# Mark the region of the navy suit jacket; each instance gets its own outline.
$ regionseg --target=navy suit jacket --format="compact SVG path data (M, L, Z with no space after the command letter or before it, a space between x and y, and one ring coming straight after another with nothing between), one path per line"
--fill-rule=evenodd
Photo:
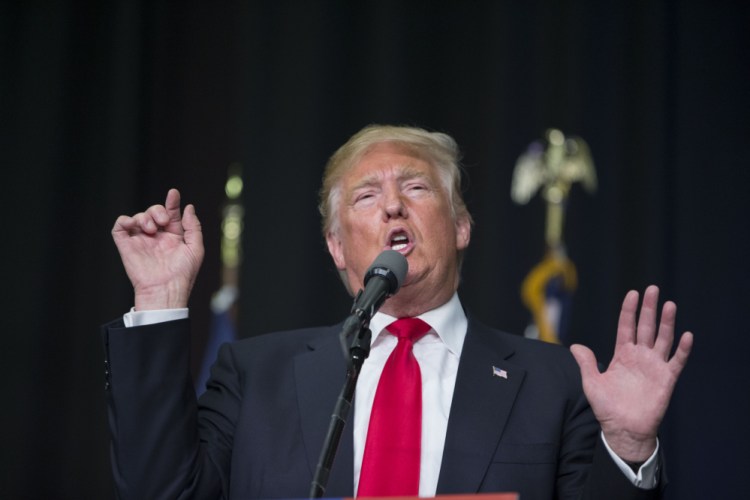
M306 498L336 400L343 384L346 370L338 338L341 325L276 333L223 345L204 394L197 403L189 374L189 319L126 329L119 320L103 327L107 369L107 388L114 477L119 498L139 499L164 498ZM437 493L519 492L522 500L566 498L613 499L659 498L661 490L642 490L633 486L611 460L599 438L599 427L582 392L579 368L566 348L505 334L470 319L457 375ZM351 423L344 431L325 495L329 497L353 496L353 442ZM493 366L506 371L507 378L493 375Z

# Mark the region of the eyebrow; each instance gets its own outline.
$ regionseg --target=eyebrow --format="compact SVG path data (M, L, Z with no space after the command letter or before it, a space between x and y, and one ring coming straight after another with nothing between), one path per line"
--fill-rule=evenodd
M405 165L397 177L399 181L412 180L410 179L421 178L428 179L429 177L425 172L410 165ZM361 189L378 185L379 184L379 180L378 176L373 174L362 179L352 187L351 192L354 192Z

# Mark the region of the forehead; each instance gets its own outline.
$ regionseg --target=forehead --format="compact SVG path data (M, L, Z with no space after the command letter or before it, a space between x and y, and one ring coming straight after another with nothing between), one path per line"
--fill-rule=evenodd
M434 166L416 151L403 145L391 143L380 143L369 149L342 177L343 185L350 188L361 183L374 182L390 177L419 177L437 178L437 172Z

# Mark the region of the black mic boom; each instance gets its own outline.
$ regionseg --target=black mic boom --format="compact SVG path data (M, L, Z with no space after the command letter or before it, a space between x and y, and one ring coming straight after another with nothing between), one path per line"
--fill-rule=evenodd
M360 290L355 299L351 314L344 323L340 336L344 352L348 362L347 379L335 406L318 464L311 485L310 498L321 498L325 493L329 475L349 411L351 407L357 380L361 366L369 354L371 333L369 327L369 321L385 299L398 291L406 276L409 264L404 256L393 250L385 250L375 260L366 273L364 279L364 290ZM347 349L345 339L351 335L354 336L351 349Z
M405 257L395 250L384 250L375 260L366 273L364 279L364 290L360 290L354 302L352 313L359 317L360 321L368 321L383 303L385 299L393 295L398 291L406 276L408 269L408 263Z

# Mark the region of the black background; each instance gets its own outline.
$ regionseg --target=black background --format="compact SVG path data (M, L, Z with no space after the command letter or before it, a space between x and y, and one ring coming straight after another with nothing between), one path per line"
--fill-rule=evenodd
M519 154L550 126L587 139L599 174L599 190L594 196L574 187L564 235L581 279L572 317L572 340L589 344L604 362L611 354L619 303L626 290L659 283L665 296L679 303L678 328L696 333L695 351L679 383L662 430L671 481L669 499L741 498L748 467L750 380L746 366L749 240L747 230L750 4L744 2L512 1L216 2L0 2L0 161L2 165L2 398L2 498L112 498L99 326L130 308L133 296L109 233L116 217L163 201L168 187L180 187L185 201L196 205L206 231L207 257L191 303L197 361L206 338L210 294L219 286L219 220L227 165L240 161L245 171L246 228L240 323L243 337L282 328L337 322L350 307L320 236L316 196L325 159L352 134L368 123L412 124L451 133L462 147L468 176L466 198L476 222L460 288L463 303L486 323L520 334L529 319L517 294L524 275L542 257L544 206L538 197L527 206L514 206L509 197L512 169Z

